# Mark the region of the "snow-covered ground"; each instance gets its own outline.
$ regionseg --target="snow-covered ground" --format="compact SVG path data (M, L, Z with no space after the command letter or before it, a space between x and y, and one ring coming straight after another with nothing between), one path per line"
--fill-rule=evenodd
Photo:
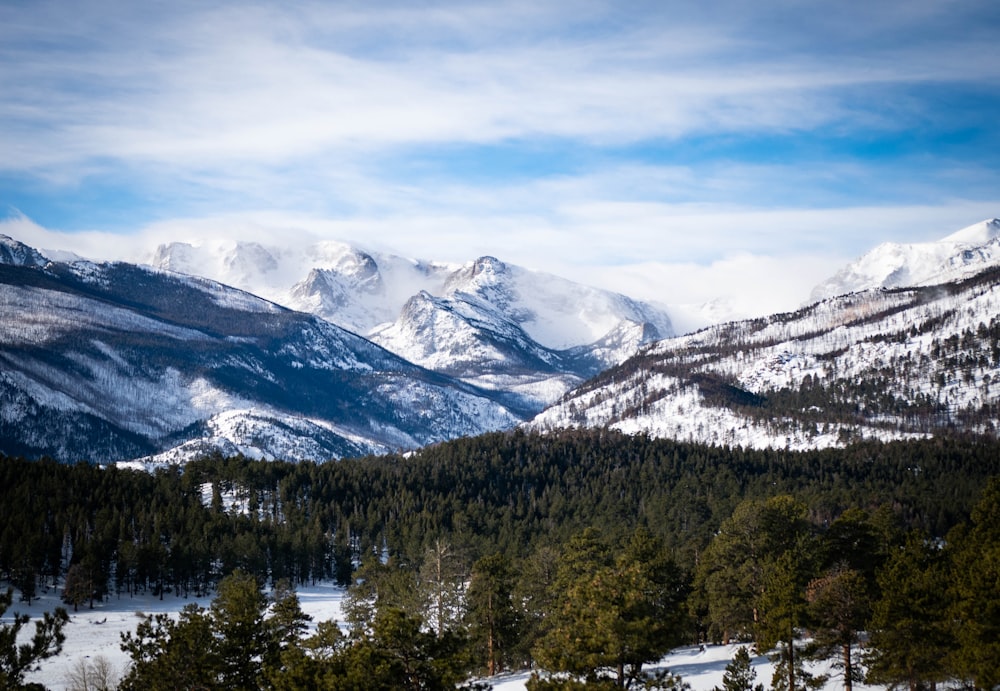
M40 670L27 676L27 681L41 683L55 691L68 689L71 671L79 666L81 660L92 662L103 655L119 675L125 668L129 658L120 650L120 633L128 631L134 632L140 620L140 613L177 613L187 604L195 602L207 607L212 597L183 599L169 595L162 600L150 595L131 597L124 595L102 603L96 603L93 609L83 606L76 614L70 610L71 622L64 630L66 640L61 654L42 663ZM741 645L733 644L728 646L684 647L673 651L652 669L666 668L678 675L696 691L710 691L715 687L721 687L725 668ZM328 584L298 588L298 593L303 611L312 617L314 626L321 621L340 619L344 590ZM34 630L33 622L41 617L43 612L62 605L55 591L51 590L29 606L16 602L5 615L2 621L9 622L14 611L30 614L33 619L21 632L30 635ZM519 672L499 675L489 680L496 691L524 691L530 672ZM757 683L770 687L773 666L766 656L757 656L753 660ZM831 691L842 688L842 679L833 676L824 689ZM819 665L810 670L816 673L827 671L827 665ZM855 684L856 691L878 688Z
M107 658L119 677L130 659L120 650L121 632L134 632L143 614L169 613L174 615L193 601L207 608L213 597L185 598L167 595L163 600L149 594L132 597L125 594L119 598L113 596L105 603L96 603L92 610L84 604L77 613L67 606L71 621L63 630L66 637L62 653L43 662L39 670L26 676L26 681L41 683L54 691L67 690L70 673L83 660L91 662L99 657ZM325 620L339 620L344 590L328 583L314 586L302 587L297 590L303 611L313 618L313 625ZM35 632L34 621L41 619L43 613L64 605L55 590L50 590L28 607L22 602L17 602L18 594L15 590L15 602L5 614L2 621L9 624L14 612L29 614L33 619L21 631L25 641ZM6 584L0 583L0 587L6 589Z

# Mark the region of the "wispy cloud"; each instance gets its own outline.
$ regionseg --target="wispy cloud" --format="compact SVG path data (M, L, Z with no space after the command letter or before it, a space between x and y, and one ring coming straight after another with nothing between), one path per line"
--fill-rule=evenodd
M384 243L416 256L491 252L534 265L590 268L612 263L609 276L636 262L721 268L732 257L854 256L881 239L926 239L998 213L1000 135L993 115L1000 104L999 24L993 0L798 3L778 0L757 3L611 2L398 2L87 2L68 10L64 2L42 1L0 5L0 202L44 224L86 234L96 248L107 229L117 237L147 229L306 225L313 232Z

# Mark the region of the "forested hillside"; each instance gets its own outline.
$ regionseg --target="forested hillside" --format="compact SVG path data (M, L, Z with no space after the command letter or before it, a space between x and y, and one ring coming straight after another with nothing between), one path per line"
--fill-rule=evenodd
M987 537L994 531L1000 461L997 445L952 439L856 445L843 449L800 453L723 449L593 431L550 434L500 433L446 443L405 456L370 457L326 464L266 462L216 456L152 474L126 469L0 458L0 574L28 597L54 586L75 609L98 599L139 593L208 593L236 570L256 588L331 578L351 586L347 614L355 636L334 646L341 653L416 631L432 632L422 656L447 658L457 669L490 671L535 663L587 677L606 667L625 680L678 642L752 638L790 661L783 673L796 675L803 627L830 633L825 655L843 655L867 624L882 643L868 661L874 679L901 679L891 658L903 643L891 640L899 607L940 632L952 621L974 622L990 593L980 582L980 553L998 548ZM923 681L975 674L981 640L995 640L996 631L920 654L941 659L932 671L905 671ZM826 599L854 598L842 622ZM301 651L314 674L328 674L313 653ZM181 631L162 627L145 634L167 640ZM155 664L149 647L138 647L136 662ZM571 646L567 631L594 630ZM917 613L930 594L937 610ZM224 626L194 617L192 626ZM457 637L441 649L443 635Z

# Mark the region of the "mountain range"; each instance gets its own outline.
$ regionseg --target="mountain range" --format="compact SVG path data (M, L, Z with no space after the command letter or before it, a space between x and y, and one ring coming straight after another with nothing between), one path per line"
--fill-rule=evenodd
M655 307L486 258L452 267L368 254L343 245L315 248L314 265L280 294L291 304L311 308L328 318L284 306L226 284L174 270L217 260L235 278L275 288L281 253L256 244L239 244L216 256L181 244L157 249L157 266L48 260L40 251L4 236L0 248L0 451L31 456L47 455L62 459L177 461L215 450L268 458L329 458L413 448L455 437L510 428L531 417L570 388L670 329L669 317ZM399 304L403 285L418 292ZM378 323L398 305L395 321ZM355 333L367 327L371 340ZM597 334L593 344L577 344ZM409 356L403 358L378 342Z
M485 257L460 265L414 260L331 242L293 248L250 243L167 244L152 250L143 264L55 261L11 238L0 237L0 452L66 460L174 462L212 451L268 458L334 458L418 447L442 440L525 424L535 430L571 426L604 427L715 444L807 448L841 445L859 437L890 439L952 431L996 435L1000 370L1000 221L991 219L934 243L881 245L814 289L815 302L797 312L718 325L676 337L665 309Z
M463 265L414 260L330 241L295 247L266 246L259 243L221 241L195 245L175 243L158 247L148 260L152 266L181 273L208 277L262 296L293 309L308 312L361 335L416 364L489 390L515 392L527 409L539 410L585 379L631 356L641 345L674 334L668 314L661 307L505 263L493 257L483 257Z
M837 292L796 312L722 324L650 345L628 361L597 376L536 417L529 425L536 429L571 427L611 427L624 431L718 445L799 449L837 446L866 437L887 440L955 432L996 436L1000 422L1000 347L1000 221L993 219L965 229L936 243L879 246L816 288L814 296Z

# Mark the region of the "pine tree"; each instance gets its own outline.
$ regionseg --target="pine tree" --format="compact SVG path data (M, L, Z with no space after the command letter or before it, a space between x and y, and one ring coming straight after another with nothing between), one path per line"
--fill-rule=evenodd
M35 622L35 633L28 643L18 643L18 637L21 630L31 619L28 615L15 613L9 623L0 623L0 688L9 689L20 688L25 674L35 669L38 663L60 653L65 637L62 631L69 618L65 609L58 608L52 613L44 613L42 620ZM13 602L13 590L9 588L5 594L0 594L0 619L4 616Z
M272 597L272 602L265 628L268 639L264 661L264 668L280 667L282 663L282 653L291 648L298 648L312 618L302 611L298 596L287 580L281 580L276 584Z
M217 639L218 655L222 662L222 684L228 688L255 689L260 683L263 660L268 654L272 641L264 621L268 603L255 578L249 574L238 570L220 582L217 593L210 606L209 617Z
M806 517L806 506L786 494L763 500L746 500L738 505L731 516L724 521L701 559L696 576L696 583L707 605L710 633L727 644L732 637L748 639L756 635L762 622L761 599L765 592L765 580L771 565L785 553L797 548L810 530ZM796 577L800 579L806 551L799 549L800 558L793 559ZM786 640L781 636L773 640Z
M129 655L131 663L119 686L120 691L169 691L180 688L218 688L222 672L222 662L218 654L217 643L212 627L212 622L204 608L193 603L183 608L176 622L166 614L148 615L138 624L135 633L129 632L121 635L121 650Z
M613 669L618 686L626 686L640 677L643 664L657 660L679 641L686 631L681 579L660 545L644 531L638 531L626 549L616 558L595 529L587 529L571 539L562 558L553 587L555 609L547 614L549 627L536 646L534 655L547 670L569 673L593 682L602 678L604 669Z
M512 597L513 577L509 561L502 554L494 554L480 559L473 564L470 583L467 594L467 619L473 643L483 651L487 673L491 677L503 668L518 633L518 620Z
M765 691L762 684L753 685L757 675L751 664L751 658L745 645L741 646L734 655L733 659L726 667L723 678L723 688L715 687L714 691Z
M456 628L461 621L464 596L464 586L467 579L465 565L453 547L445 540L439 538L425 551L424 559L419 572L419 586L424 599L423 617L440 638L447 629Z
M866 682L895 685L906 684L914 691L922 685L943 681L948 677L946 662L954 649L954 639L947 622L948 594L948 576L941 550L915 531L907 539L905 546L890 554L888 561L878 574L881 597L874 605L872 618L869 624L869 651L864 660L868 667Z
M853 646L858 644L871 612L871 607L867 584L862 573L841 564L823 576L814 580L807 586L806 593L814 637L814 648L811 657L820 659L837 658L833 666L842 670L845 691L851 691L854 682L862 680L861 672L854 659Z
M801 628L806 620L806 606L804 590L804 584L808 576L807 550L803 549L789 549L774 560L769 562L765 570L763 593L758 600L761 616L756 628L758 646L763 650L776 649L772 657L776 664L771 686L776 691L798 691L821 686L826 680L822 678L815 678L804 669L802 652L797 644Z
M971 516L971 526L968 531L954 531L949 537L949 544L953 546L954 554L952 561L950 590L953 604L950 612L958 647L953 656L956 668L966 677L974 681L976 688L991 689L1000 685L1000 591L1000 478L994 478L987 485Z
M94 586L86 568L83 564L78 562L70 566L66 575L63 592L63 601L68 604L73 604L74 612L78 612L79 605L93 598Z

